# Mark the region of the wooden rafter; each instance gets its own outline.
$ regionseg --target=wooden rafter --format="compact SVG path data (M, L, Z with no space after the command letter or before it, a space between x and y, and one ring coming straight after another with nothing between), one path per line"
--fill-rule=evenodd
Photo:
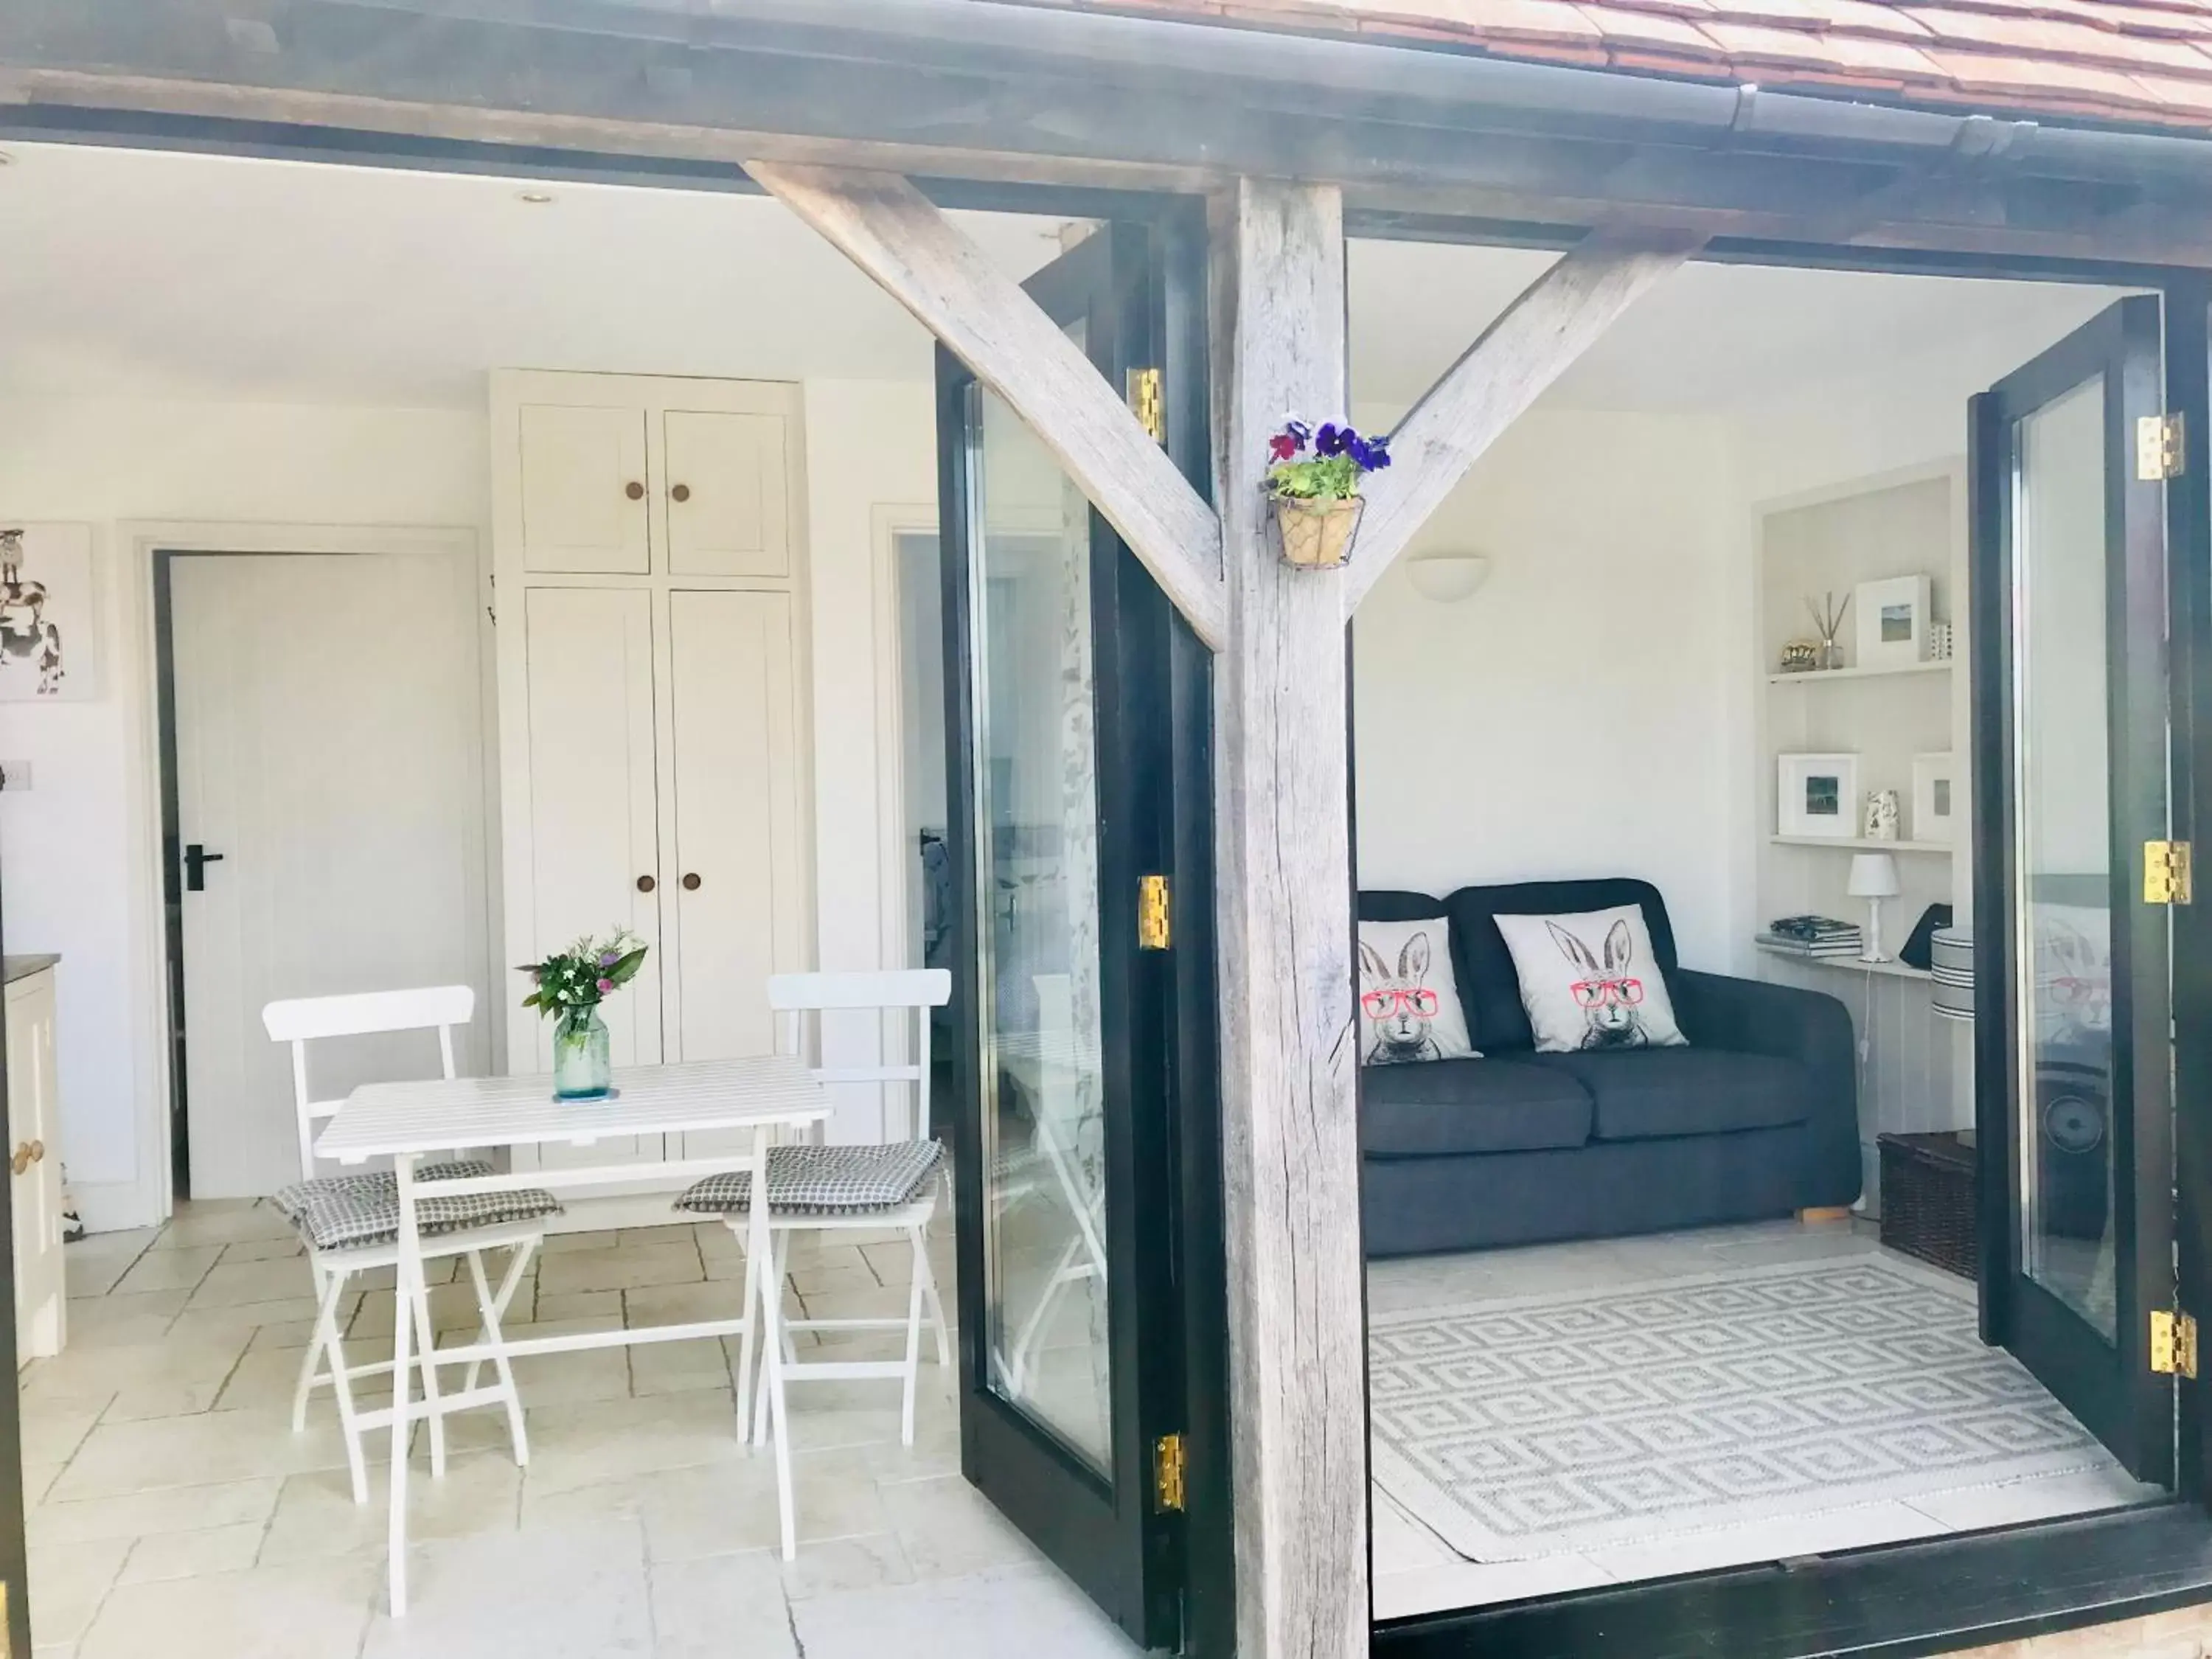
M900 174L753 160L746 168L759 183L836 246L906 307L1021 416L1121 536L1202 641L1217 651L1225 638L1227 596L1220 566L1220 526L1215 514L1068 336L931 202Z
M1704 236L1686 231L1594 231L1520 296L1429 391L1392 435L1393 467L1369 479L1366 507L1344 584L1347 612L1358 603L1484 452L1650 288L1678 268L1704 243Z

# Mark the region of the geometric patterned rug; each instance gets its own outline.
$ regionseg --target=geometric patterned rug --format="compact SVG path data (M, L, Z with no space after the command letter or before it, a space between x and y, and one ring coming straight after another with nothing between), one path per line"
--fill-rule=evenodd
M2008 1354L1980 1343L1972 1283L1888 1255L1799 1263L1372 1317L1369 1341L1374 1480L1464 1558L1484 1562L1524 1559L2092 1468L2116 1467L2115 1460Z

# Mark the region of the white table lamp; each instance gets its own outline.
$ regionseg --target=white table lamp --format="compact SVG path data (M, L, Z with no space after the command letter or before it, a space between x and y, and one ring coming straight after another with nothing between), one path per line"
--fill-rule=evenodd
M1869 921L1860 959L1864 962L1881 962L1888 960L1881 947L1881 900L1900 893L1899 872L1893 856L1886 853L1856 854L1852 859L1847 890L1850 896L1869 901Z

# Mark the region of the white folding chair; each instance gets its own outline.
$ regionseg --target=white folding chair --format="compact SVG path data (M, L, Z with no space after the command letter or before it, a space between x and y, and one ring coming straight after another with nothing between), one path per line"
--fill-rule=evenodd
M822 1084L915 1085L905 1135L892 1139L887 1106L884 1142L878 1145L778 1146L768 1154L769 1223L772 1261L763 1265L763 1294L781 1297L787 1284L789 1237L800 1231L894 1230L906 1234L912 1256L908 1313L902 1317L781 1319L781 1371L785 1386L815 1382L896 1379L903 1383L902 1441L912 1444L921 1343L925 1315L935 1333L939 1364L951 1364L947 1323L927 1252L927 1231L935 1213L942 1176L942 1152L927 1136L930 1072L929 1011L949 1001L951 977L945 969L776 975L769 980L769 1006L787 1019L786 1039L793 1053L806 1053L805 1017L829 1012L895 1012L913 1018L913 1060L904 1063L853 1067L815 1067L812 1075ZM897 1360L800 1360L791 1333L904 1330L904 1355ZM678 1200L682 1208L720 1208L731 1231L744 1237L750 1199L717 1177ZM750 1364L741 1362L737 1406L741 1433L750 1409L752 1438L761 1443L768 1431L766 1393L754 1393ZM721 1196L706 1203L693 1199L711 1185Z
M365 1459L351 1385L363 1377L391 1375L392 1364L348 1364L336 1314L348 1280L366 1271L397 1267L399 1214L396 1178L388 1171L316 1176L313 1142L318 1125L336 1115L343 1102L313 1100L308 1088L307 1045L318 1039L436 1030L444 1078L456 1077L453 1030L472 1017L475 994L468 986L450 986L274 1001L263 1009L264 1026L272 1041L290 1044L301 1179L276 1195L305 1243L319 1304L314 1332L304 1358L294 1398L294 1429L303 1430L311 1395L319 1385L331 1385L345 1440L355 1500L368 1502ZM421 1241L424 1257L465 1256L479 1310L482 1342L496 1342L500 1323L558 1201L546 1192L497 1194L492 1200L448 1200L481 1215L446 1218ZM422 1357L418 1362L429 1416L433 1474L445 1472L445 1440L427 1291L405 1297L410 1306L395 1305L395 1317L413 1317ZM527 1463L528 1449L522 1407L508 1362L502 1354L494 1360L517 1463ZM422 1166L416 1176L423 1183L494 1174L487 1163L460 1161ZM514 1252L495 1295L484 1272L483 1251L504 1248ZM474 1389L479 1366L471 1363L463 1392Z

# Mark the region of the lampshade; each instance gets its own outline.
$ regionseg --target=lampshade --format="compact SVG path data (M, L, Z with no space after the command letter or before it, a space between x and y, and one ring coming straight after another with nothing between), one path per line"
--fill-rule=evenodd
M1431 601L1446 604L1462 602L1478 590L1486 580L1491 567L1487 555L1474 552L1437 552L1412 556L1407 562L1407 578L1415 591Z
M1860 898L1880 898L1899 895L1900 889L1898 869L1893 856L1886 853L1857 854L1853 857L1849 876L1848 892L1850 896Z

